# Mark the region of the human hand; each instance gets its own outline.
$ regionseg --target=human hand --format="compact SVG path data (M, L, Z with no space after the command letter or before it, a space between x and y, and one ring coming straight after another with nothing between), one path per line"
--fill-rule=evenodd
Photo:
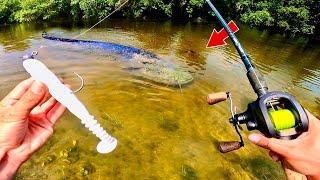
M55 124L65 111L67 109L63 106L52 97L47 100L49 93L47 87L42 83L35 81L32 79L27 79L14 88L1 102L0 109L0 160L1 158L0 167L0 179L11 179L19 167L24 162L37 150L44 145L44 144L53 133L53 129Z
M274 161L282 161L292 170L299 173L306 175L310 179L320 179L320 120L318 119L308 112L307 112L309 119L309 127L308 131L302 134L297 138L293 140L283 140L271 138L267 138L260 134L251 134L248 139L255 144L271 151L269 153Z

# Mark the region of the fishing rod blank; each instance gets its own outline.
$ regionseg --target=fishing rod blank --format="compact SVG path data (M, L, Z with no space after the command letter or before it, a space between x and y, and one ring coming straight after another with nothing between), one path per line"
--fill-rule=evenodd
M247 76L253 89L258 96L259 97L267 93L268 89L267 84L263 76L255 67L252 62L250 57L247 54L240 43L235 35L229 27L225 20L224 19L219 12L211 2L210 0L206 0L221 24L226 31L234 45L238 52L244 64L247 71Z

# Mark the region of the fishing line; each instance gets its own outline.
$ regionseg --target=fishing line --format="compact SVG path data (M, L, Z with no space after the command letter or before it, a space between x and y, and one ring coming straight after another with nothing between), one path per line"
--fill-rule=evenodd
M91 30L99 24L105 20L118 11L124 7L122 6L124 6L131 0L128 0L126 1L119 6L113 11L99 21L89 28L83 32L77 35L72 37L72 39L76 39L82 36ZM38 51L34 51L31 53L36 53L31 55L34 56L38 54ZM49 45L50 47L54 47L59 45L57 44L55 45ZM46 46L41 46L44 47L48 47ZM120 3L121 0L119 0ZM38 48L39 49L42 47Z
M117 8L112 12L99 21L88 29L78 35L74 36L73 39L76 39L85 34L91 30L96 26L108 18L116 12L120 10L125 5L130 1L128 0L123 3Z
M89 28L83 32L73 37L73 39L76 39L85 34L91 30L99 24L108 18L121 9L130 1L128 0L118 6L114 11L113 11L99 21ZM84 86L84 79L78 74L79 73L73 72L81 81L80 87L72 92L75 93L76 93L82 90ZM37 54L38 56L38 51L32 51L32 53L27 55L23 56L23 60L24 59L34 58ZM57 44L53 45L49 45L50 47L54 47L59 45ZM43 46L42 44L38 50L42 48L43 47L49 47L47 46ZM121 0L119 0L120 3Z
M87 33L99 24L111 16L115 13L123 8L130 0L127 0L119 6L113 11L99 21L89 28L83 32L79 34L72 37L72 39L76 39L82 36ZM56 45L50 45L51 47L58 46L58 44ZM37 51L33 51L36 52L37 54ZM119 0L120 3L121 0ZM44 47L46 47L45 45Z
M100 139L100 141L96 148L99 153L109 153L113 151L116 147L118 143L117 139L108 134L107 132L99 123L89 112L79 99L77 99L75 93L80 91L84 85L84 80L80 75L75 72L73 73L81 79L81 86L77 90L73 91L64 85L58 77L51 71L40 61L33 58L38 54L38 51L34 51L24 56L23 57L23 66L32 78L43 83L47 86L50 93L56 100L62 104L72 113L81 120L81 123ZM85 31L74 37L75 39L83 35L88 32L100 23L122 8L129 0L123 3L117 8L115 10Z

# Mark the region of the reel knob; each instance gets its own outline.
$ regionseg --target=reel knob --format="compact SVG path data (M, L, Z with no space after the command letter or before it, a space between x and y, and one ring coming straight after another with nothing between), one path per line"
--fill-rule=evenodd
M224 142L219 142L218 147L219 151L222 153L226 153L236 150L240 149L243 145L241 145L241 142L235 141L228 141Z
M207 96L207 102L209 105L213 105L223 101L227 100L228 96L226 92L220 92L216 93L212 93Z

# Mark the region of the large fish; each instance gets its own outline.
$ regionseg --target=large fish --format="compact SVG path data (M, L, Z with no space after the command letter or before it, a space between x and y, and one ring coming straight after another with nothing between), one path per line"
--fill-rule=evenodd
M163 60L155 54L138 48L113 43L98 41L83 40L64 38L53 36L45 33L41 36L46 39L69 43L101 49L106 52L109 53L120 55L124 60L132 62L132 64L135 66L128 68L134 70L139 70L141 76L147 79L160 83L175 86L179 86L187 84L193 81L192 75L188 72L184 70L179 69L172 64L168 62Z

